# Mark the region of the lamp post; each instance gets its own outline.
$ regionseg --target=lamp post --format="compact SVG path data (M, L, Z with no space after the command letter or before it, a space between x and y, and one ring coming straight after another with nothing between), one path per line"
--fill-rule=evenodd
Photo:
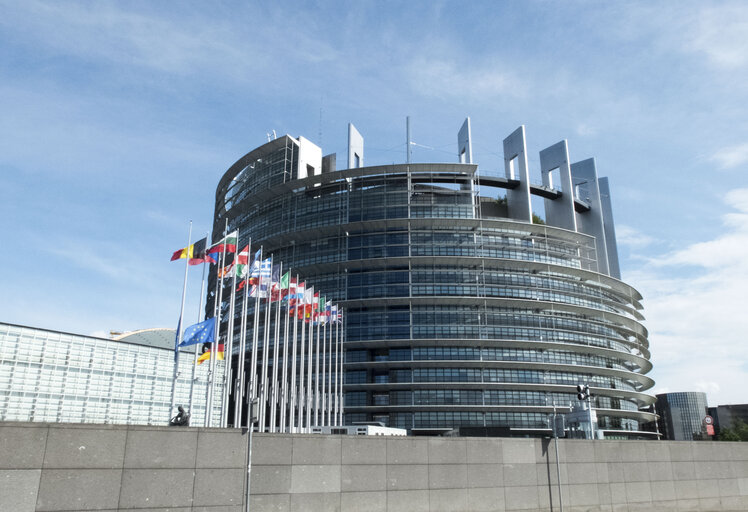
M557 416L556 404L554 399L553 408L553 433L556 459L559 504L560 512L563 512L563 504L561 486L561 478L558 445L558 438L565 436L565 428L563 416Z
M252 435L253 435L254 426L257 421L257 413L258 399L255 397L250 400L249 404L247 421L248 425L247 457L246 493L245 500L245 511L250 512L250 494L251 472Z

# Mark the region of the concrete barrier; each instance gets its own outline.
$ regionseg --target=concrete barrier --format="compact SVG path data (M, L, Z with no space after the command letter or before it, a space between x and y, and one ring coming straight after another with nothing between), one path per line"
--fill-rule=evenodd
M252 512L273 511L559 511L554 441L541 439L386 437L254 434L250 506ZM93 510L155 512L244 512L247 433L228 429L189 429L116 425L17 423L0 423L0 511L37 511L55 512ZM559 449L564 511L658 511L663 510L748 511L748 443L560 440Z

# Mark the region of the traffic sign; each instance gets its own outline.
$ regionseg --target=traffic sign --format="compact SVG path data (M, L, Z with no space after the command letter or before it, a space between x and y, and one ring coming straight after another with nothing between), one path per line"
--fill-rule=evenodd
M707 425L712 425L713 423L713 419L711 416L707 415L704 419L704 423Z

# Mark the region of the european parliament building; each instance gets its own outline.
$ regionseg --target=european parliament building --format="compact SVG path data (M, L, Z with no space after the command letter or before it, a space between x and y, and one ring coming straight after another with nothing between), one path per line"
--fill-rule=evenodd
M440 434L459 427L496 427L513 436L547 435L554 405L566 410L576 399L576 384L589 384L599 429L609 438L655 437L640 427L655 416L642 410L656 400L647 392L655 382L645 375L652 369L639 292L620 279L608 179L598 177L594 158L571 163L566 140L540 151L540 184L531 181L523 126L503 140L504 172L500 175L481 172L473 160L469 117L458 132L455 163L407 163L365 167L363 136L349 124L347 162L338 169L335 154L323 156L322 149L304 137L280 136L242 156L222 177L216 191L214 233L235 229L272 255L345 308L345 422L375 421L416 434ZM532 214L532 196L544 203L545 221Z

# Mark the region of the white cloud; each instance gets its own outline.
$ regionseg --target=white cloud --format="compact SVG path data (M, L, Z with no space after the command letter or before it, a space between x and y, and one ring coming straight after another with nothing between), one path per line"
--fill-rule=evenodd
M178 6L169 6L167 12L157 12L158 5L153 5L151 10L128 8L122 4L99 2L80 4L73 3L59 4L27 0L5 10L0 27L22 39L27 39L51 52L88 61L98 66L109 65L134 72L137 81L147 80L152 84L166 85L170 82L152 74L176 75L180 79L208 78L218 74L222 81L256 82L261 74L268 81L268 73L278 73L280 60L287 66L292 62L314 66L337 59L341 53L336 47L308 33L315 33L314 21L306 18L303 11L271 8L269 12L259 13L260 8L250 5L229 10L212 5L212 17L200 16L199 9L181 11ZM283 37L278 37L278 23L284 23L287 29ZM265 18L265 23L256 23L259 17Z
M628 225L621 224L616 227L616 241L619 246L627 246L639 249L650 245L655 242L654 238Z
M726 194L725 203L739 212L724 215L723 231L711 240L692 244L679 250L650 259L642 267L627 275L627 280L639 289L644 297L654 368L654 377L660 385L676 391L707 391L711 404L745 402L745 384L748 380L748 344L745 340L748 329L748 316L746 312L746 291L748 287L748 211L748 189L739 189Z
M590 123L583 122L577 124L576 129L576 133L581 136L593 136L597 134L599 130L594 124Z
M661 394L670 393L671 391L669 387L665 387L657 386L651 390L652 394Z
M709 4L704 2L682 2L682 8L674 9L658 3L622 4L611 3L607 8L597 10L591 15L598 18L593 27L612 35L625 43L636 41L644 36L648 39L648 51L683 54L688 54L701 58L714 69L728 71L744 67L748 62L748 38L744 37L748 29L748 9L745 2L727 2Z
M723 216L723 223L726 228L725 232L709 241L696 243L662 257L657 257L651 260L652 264L659 267L671 267L675 265L691 265L713 270L712 273L700 274L697 279L701 281L730 276L739 277L748 277L748 260L746 256L748 252L748 189L736 189L726 194L724 201L729 206L737 210L737 213L728 213Z
M727 193L725 197L725 202L730 206L738 210L743 213L748 213L748 189L742 188L744 189L734 189Z
M748 10L743 2L732 6L705 7L692 14L687 33L691 37L686 39L685 50L705 55L712 64L722 68L739 68L748 64L748 39L745 35L748 31Z
M722 169L730 169L741 165L748 162L748 143L740 144L720 149L716 154L711 157L711 160L717 163Z
M421 94L439 98L460 98L468 102L478 102L483 103L502 98L522 96L525 89L519 82L518 78L509 72L500 70L504 67L500 63L474 64L464 63L459 65L453 59L422 56L411 62L406 67L412 71L407 73L412 88Z
M708 395L714 395L719 393L721 389L720 384L714 381L709 381L702 379L697 379L694 383L694 389L705 393Z
M188 73L200 62L209 62L210 56L231 53L233 57L240 57L237 50L223 44L223 38L212 37L216 28L208 24L195 24L185 27L171 21L123 11L109 3L96 3L85 6L73 4L53 4L30 1L17 5L15 9L10 11L3 24L9 29L19 28L36 33L35 42L54 48L58 53L94 60L108 61L113 64L135 65L173 73ZM262 54L248 49L243 58Z

